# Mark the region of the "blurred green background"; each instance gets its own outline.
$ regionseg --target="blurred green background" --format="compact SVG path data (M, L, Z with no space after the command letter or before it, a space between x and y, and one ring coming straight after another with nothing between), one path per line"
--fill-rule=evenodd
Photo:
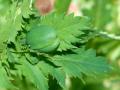
M102 79L96 78L98 79L95 79L85 78L85 85L81 80L75 79L73 79L71 85L72 85L70 90L120 90L120 40L119 38L115 40L116 39L109 39L105 37L98 37L93 40L92 41L91 39L87 45L88 48L92 47L93 48L97 50L97 54L100 55L102 55L106 57L108 61L112 66L113 67L113 71L106 77ZM119 37L120 35L120 0L74 0L72 1L76 6L77 4L78 12L79 12L78 15L82 15L87 16L91 19L92 23L94 29L99 30L101 31L99 32L106 32L109 34L114 36L115 37Z

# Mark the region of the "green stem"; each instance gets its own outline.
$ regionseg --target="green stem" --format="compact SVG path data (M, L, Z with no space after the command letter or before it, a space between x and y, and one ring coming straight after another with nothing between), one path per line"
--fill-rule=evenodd
M103 31L99 32L99 34L105 37L116 40L120 40L120 36L118 36L114 34L110 34L106 32L101 32Z
M53 60L53 58L49 55L45 53L41 53L36 51L31 50L29 51L11 51L9 52L16 53L36 53L39 57L40 55L44 56Z

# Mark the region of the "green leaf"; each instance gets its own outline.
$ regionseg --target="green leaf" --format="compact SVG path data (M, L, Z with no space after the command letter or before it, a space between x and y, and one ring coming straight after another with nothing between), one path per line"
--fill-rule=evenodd
M52 27L57 31L58 39L60 39L60 45L58 49L58 51L67 50L67 49L76 48L73 44L73 43L80 42L80 38L79 36L83 34L83 31L81 30L85 30L90 28L89 18L85 17L74 17L74 15L72 14L67 16L63 15L55 15L51 14L53 15L49 15L45 17L43 17L40 23L41 24L47 25Z
M6 11L6 13L2 19L0 26L2 27L0 27L1 31L0 29L0 36L3 38L0 38L0 48L1 48L6 45L3 44L3 42L11 41L14 41L16 35L18 30L21 29L21 20L22 16L20 14L19 12L18 14L19 10L16 6L16 3L13 3L9 8L7 13Z
M25 54L26 58L28 59L30 63L34 65L38 63L39 61L40 60L36 57L31 56L33 55Z
M20 63L17 61L19 61L17 57L17 54L10 52L10 50L7 50L7 54L8 62L13 64L18 63Z
M106 62L105 58L99 56L97 57L96 58L95 51L91 49L87 50L86 50L82 48L79 49L75 50L74 49L75 54L71 54L65 55L60 56L58 55L54 57L54 61L53 61L56 65L61 66L62 66L63 69L68 75L76 77L81 77L81 75L82 73L88 76L97 77L95 76L105 75L110 69L109 65Z
M31 0L23 0L21 6L21 11L22 15L24 18L28 18L31 13L32 15L32 10L31 12L32 7L31 6L32 2L31 1L33 0L29 1Z
M6 47L4 43L6 42L6 43L11 41L14 42L15 40L16 35L17 37L18 31L20 31L22 26L23 16L26 17L31 13L28 5L30 2L29 0L24 0L24 2L20 2L16 1L11 4L5 13L4 16L0 16L1 21L0 22L0 36L3 38L0 38L0 49L4 49ZM27 5L26 7L24 6ZM18 4L19 2L19 6ZM23 9L24 8L26 9Z
M39 64L39 66L43 72L44 73L48 75L50 74L51 75L56 79L61 86L62 87L64 88L65 86L65 74L62 70L61 68L56 68L51 65L46 63L42 61L40 61Z
M56 13L60 14L64 13L68 13L66 12L68 11L71 0L57 0L55 4L55 9Z
M23 56L22 61L23 59L22 64L19 68L19 70L20 68L24 76L34 84L38 89L39 90L48 90L48 83L47 85L48 82L46 78L41 71L37 66L38 65L33 66L35 65L31 65Z
M1 88L8 89L12 88L12 89L16 87L14 86L13 85L10 81L9 77L8 77L6 72L4 68L2 66L0 62L0 90Z

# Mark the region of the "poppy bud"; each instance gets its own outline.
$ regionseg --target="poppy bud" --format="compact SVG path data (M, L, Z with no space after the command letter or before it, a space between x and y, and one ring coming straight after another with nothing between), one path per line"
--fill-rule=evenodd
M35 7L39 10L41 14L44 14L48 13L52 10L53 6L52 2L50 1L52 0L36 0L35 5Z

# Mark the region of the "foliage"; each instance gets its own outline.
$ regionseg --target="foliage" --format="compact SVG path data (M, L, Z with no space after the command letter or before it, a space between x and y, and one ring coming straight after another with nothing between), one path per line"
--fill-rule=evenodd
M34 7L31 7L32 3L28 0L9 0L11 1L5 0L0 0L2 2L8 3L8 7L3 7L4 12L0 14L0 36L3 38L0 38L0 88L10 89L13 90L20 89L24 90L28 89L30 87L33 89L32 90L36 89L41 90L48 90L49 88L49 76L51 76L56 79L58 84L63 88L65 89L66 88L65 84L66 76L73 77L78 77L83 80L83 76L86 76L94 78L100 76L106 75L110 69L110 66L109 66L104 58L100 56L96 56L95 50L91 49L86 49L85 46L89 39L93 38L97 35L96 34L92 29L90 23L89 18L83 16L81 17L76 17L72 14L68 15L65 15L64 12L60 14L53 13L45 16L38 16L37 12L35 11ZM42 25L47 25L55 29L56 31L57 36L60 41L60 44L56 50L56 51L49 53L44 53L38 52L35 50L31 50L27 44L26 43L26 35L32 26L37 25L35 24ZM28 88L26 87L29 84ZM26 86L25 85L22 84L26 84Z
M55 10L57 14L68 13L66 11L68 10L70 3L72 0L57 0L55 6Z
M120 67L119 63L120 59L120 38L119 40L120 33L119 28L120 30L120 25L119 20L120 16L119 5L120 0L89 0L89 3L88 0L84 0L79 2L83 5L82 9L80 6L81 12L82 10L83 15L93 18L93 22L92 23L94 27L95 28L99 29L99 32L106 32L107 35L112 37L111 39L104 37L106 38L97 37L96 39L90 40L90 41L87 46L90 48L91 47L96 49L98 54L103 55L107 58L108 58L109 62L113 65L114 69L115 70L111 73L109 78L106 78L100 81L98 79L99 83L96 84L96 80L95 83L93 80L92 82L88 80L88 88L87 85L85 86L86 88L85 90L89 88L89 89L92 88L92 90L98 90L102 85L103 89L100 89L101 90L114 90L115 87L117 89L115 90L119 90L120 88L119 83L120 85ZM108 86L107 87L106 83L108 84L108 83L112 85ZM86 7L86 4L88 4L89 8ZM118 39L115 38L118 37Z
M119 46L120 48L119 42L120 44L119 33L119 21L118 23L119 17L119 11L116 10L119 8L119 0L113 1L115 0L91 0L89 1L93 3L93 6L92 4L91 9L83 8L82 10L84 15L88 16L89 17L94 17L93 21L94 27L94 28L98 28L99 30L108 32L109 33L108 36L112 35L112 39L106 38L107 39L97 38L92 41L92 43L90 42L89 46L92 46L97 49L99 53L102 53L106 55L110 60L114 61L118 60L120 56L119 51L120 51ZM85 1L86 3L88 2L86 1ZM118 39L115 38L118 37ZM97 45L98 43L99 45L99 46ZM102 3L99 3L100 2ZM94 13L95 12L97 13Z

